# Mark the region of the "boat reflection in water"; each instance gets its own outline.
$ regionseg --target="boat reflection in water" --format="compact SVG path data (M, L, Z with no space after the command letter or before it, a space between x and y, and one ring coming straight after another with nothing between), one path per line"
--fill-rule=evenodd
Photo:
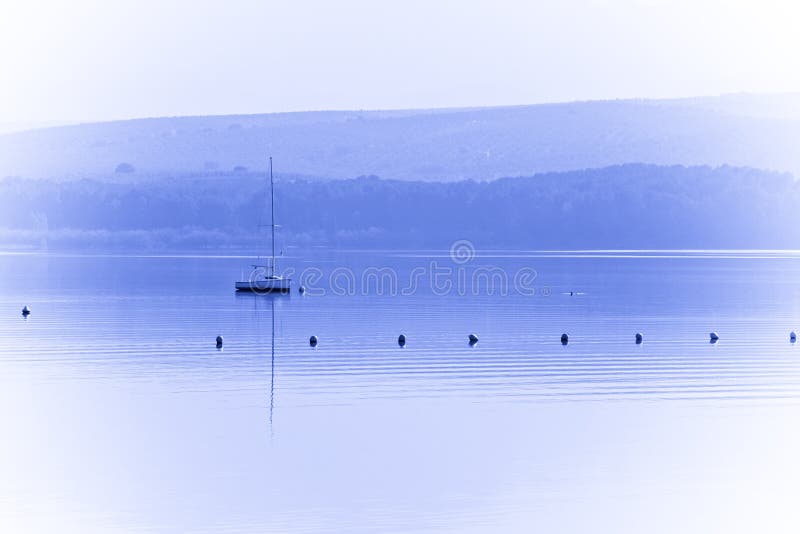
M275 303L276 299L289 299L289 292L273 292L260 296L256 296L256 291L248 293L237 293L237 298L253 298L253 310L257 311L262 308L260 305L265 299L269 302L270 312L270 376L269 399L269 419L270 433L273 429L273 417L275 401L275 364L276 358L275 347L276 325L276 307Z

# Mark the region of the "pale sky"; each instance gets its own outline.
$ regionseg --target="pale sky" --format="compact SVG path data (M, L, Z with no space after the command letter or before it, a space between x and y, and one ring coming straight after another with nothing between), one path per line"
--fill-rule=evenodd
M739 92L800 91L800 9L795 2L768 0L752 1L680 0L426 1L406 0L266 1L74 0L64 1L0 0L0 122L102 120L151 116L244 113L328 109L375 109L504 105L592 99L676 97Z

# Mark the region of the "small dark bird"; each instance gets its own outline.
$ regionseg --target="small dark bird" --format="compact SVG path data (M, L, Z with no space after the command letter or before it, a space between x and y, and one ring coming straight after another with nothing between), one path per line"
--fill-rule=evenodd
M303 285L299 286L299 292L300 294L304 294L306 291L306 289Z
M223 337L220 335L219 334L216 338L216 346L217 348L221 348L223 345Z
M641 344L643 340L643 335L640 333L636 333L635 336L635 340L636 344Z
M316 347L318 343L318 340L316 336L314 335L312 335L309 340L309 343L311 347Z
M793 330L790 334L790 341L791 343L795 343L796 341L796 334Z
M404 347L406 343L406 339L405 335L401 334L398 338L398 344L400 347Z
M567 334L565 332L561 337L561 341L562 345L567 345L569 340L569 338Z
M470 334L469 337L469 344L471 345L475 345L478 341L479 340L477 336L473 334Z
M23 307L22 311L22 315L24 316L28 316L31 312L27 305Z

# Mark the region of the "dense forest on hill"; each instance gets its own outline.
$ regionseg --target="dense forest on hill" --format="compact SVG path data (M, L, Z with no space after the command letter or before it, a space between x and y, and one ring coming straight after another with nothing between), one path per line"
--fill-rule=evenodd
M277 219L283 226L280 244L301 247L318 245L359 248L444 248L457 239L470 239L483 248L572 249L595 248L800 248L800 186L791 175L746 168L625 165L597 169L506 178L490 181L429 182L385 180L374 177L330 181L282 179L276 183ZM265 240L257 225L269 218L264 175L245 173L213 173L193 177L161 178L146 182L81 180L61 181L9 179L0 182L0 244L3 248L97 250L108 249L221 251L254 248Z

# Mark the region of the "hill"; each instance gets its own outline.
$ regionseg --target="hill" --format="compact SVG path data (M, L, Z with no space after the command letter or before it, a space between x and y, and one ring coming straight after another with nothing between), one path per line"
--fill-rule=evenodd
M266 155L275 155L277 170L284 175L339 179L371 174L394 180L431 181L487 180L510 176L601 167L636 162L664 165L734 165L800 173L800 94L762 96L742 95L676 100L583 102L498 108L389 111L339 111L230 116L158 118L54 127L0 134L0 176L70 179L87 177L120 180L140 180L168 174L264 170ZM130 166L129 173L114 172L122 163Z

